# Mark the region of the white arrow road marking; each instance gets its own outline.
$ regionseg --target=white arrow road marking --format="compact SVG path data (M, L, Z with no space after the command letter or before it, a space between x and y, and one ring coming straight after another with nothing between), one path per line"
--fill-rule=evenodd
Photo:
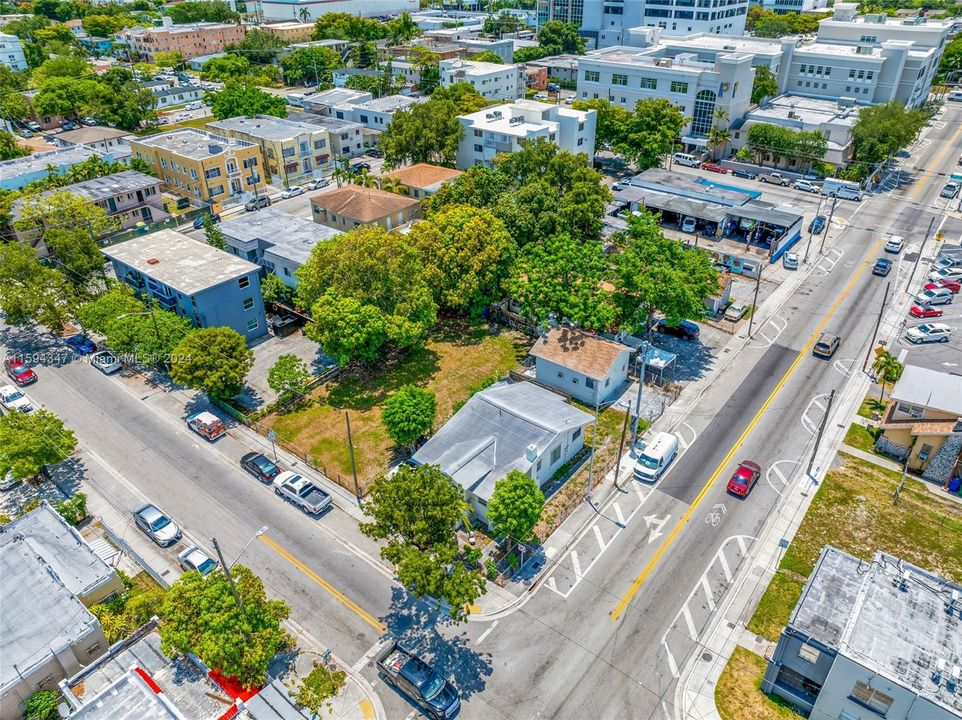
M720 503L713 505L713 509L718 510L720 511L723 516L727 511L727 509L725 505L721 503Z
M662 529L672 516L667 514L664 518L659 519L656 514L643 517L647 527L651 530L654 525L654 529L649 536L648 542L649 544L662 535Z

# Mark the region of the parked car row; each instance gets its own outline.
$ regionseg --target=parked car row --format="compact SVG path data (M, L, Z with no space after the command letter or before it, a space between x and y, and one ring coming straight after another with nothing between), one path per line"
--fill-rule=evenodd
M926 320L943 317L944 310L940 307L953 303L956 295L962 290L962 248L948 247L942 250L939 257L932 267L922 287L913 298L914 302L908 312L911 317ZM944 322L926 322L906 329L903 335L907 341L916 345L931 343L946 343L951 340L952 328Z

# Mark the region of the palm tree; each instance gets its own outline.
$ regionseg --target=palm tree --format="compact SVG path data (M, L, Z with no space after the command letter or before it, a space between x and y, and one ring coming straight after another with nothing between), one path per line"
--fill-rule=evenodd
M712 151L712 161L716 158L717 151L731 140L731 135L727 128L728 112L723 108L719 107L713 112L714 122L709 131L708 138L708 144ZM721 127L724 123L725 127Z
M363 169L353 177L353 182L365 188L378 188L378 177L371 175L367 169Z
M342 181L349 181L351 176L350 171L346 169L336 165L331 174L337 183L337 187L341 187Z
M873 365L873 370L881 383L880 402L884 396L885 390L885 386L888 381L897 382L901 376L905 366L893 355L886 351L882 351L877 354L876 360Z
M398 194L403 194L403 187L399 178L395 177L381 177L379 180L379 186L381 190Z
M307 7L302 7L299 11L299 18L302 23L308 23L311 17L310 11Z

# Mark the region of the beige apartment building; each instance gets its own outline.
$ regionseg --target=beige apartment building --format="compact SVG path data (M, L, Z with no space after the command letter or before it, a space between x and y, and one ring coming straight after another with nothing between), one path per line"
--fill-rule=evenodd
M258 28L288 43L296 43L310 41L315 27L314 23L305 23L290 21L292 22L282 22L263 24Z
M191 128L177 130L130 140L133 156L144 160L163 182L164 190L180 197L189 198L194 204L209 203L217 213L229 201L238 201L248 193L264 191L266 186L263 160L260 148L251 142L222 136Z
M120 37L128 42L131 54L149 62L154 62L158 53L173 52L180 52L186 60L200 56L222 52L227 45L240 43L244 40L246 33L244 26L224 23L194 23L179 25L174 25L169 17L164 17L162 27L131 28L121 33Z
M270 176L286 186L329 174L333 159L331 152L329 133L323 126L264 115L252 117L237 117L209 123L208 127L228 137L243 140L257 145L261 150Z

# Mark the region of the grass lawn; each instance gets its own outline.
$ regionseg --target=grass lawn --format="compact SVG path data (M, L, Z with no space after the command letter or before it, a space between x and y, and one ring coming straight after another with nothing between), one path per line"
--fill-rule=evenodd
M765 659L739 646L734 651L716 686L715 693L716 707L723 720L796 720L800 717L779 698L764 695L759 688L767 665Z
M869 428L857 423L852 423L844 439L844 443L850 446L868 453L874 453L874 445L881 432L876 428Z
M829 544L869 562L877 550L882 550L955 582L962 582L962 507L931 492L918 481L908 478L897 506L891 502L901 474L840 453L834 466L822 483L798 531L748 625L748 629L772 641L777 640L824 545Z
M881 415L886 406L886 402L880 402L875 394L870 394L865 397L857 412L858 415L867 419L873 419L874 415Z
M505 376L507 371L518 367L528 350L523 336L509 331L491 332L487 326L450 323L434 333L426 345L377 369L347 373L320 388L310 404L279 416L273 415L263 420L283 439L311 455L330 477L350 477L350 459L346 442L345 410L349 412L359 480L369 479L386 468L392 459L393 444L381 422L381 406L387 396L406 383L434 390L437 400L436 428L440 427L474 392Z

